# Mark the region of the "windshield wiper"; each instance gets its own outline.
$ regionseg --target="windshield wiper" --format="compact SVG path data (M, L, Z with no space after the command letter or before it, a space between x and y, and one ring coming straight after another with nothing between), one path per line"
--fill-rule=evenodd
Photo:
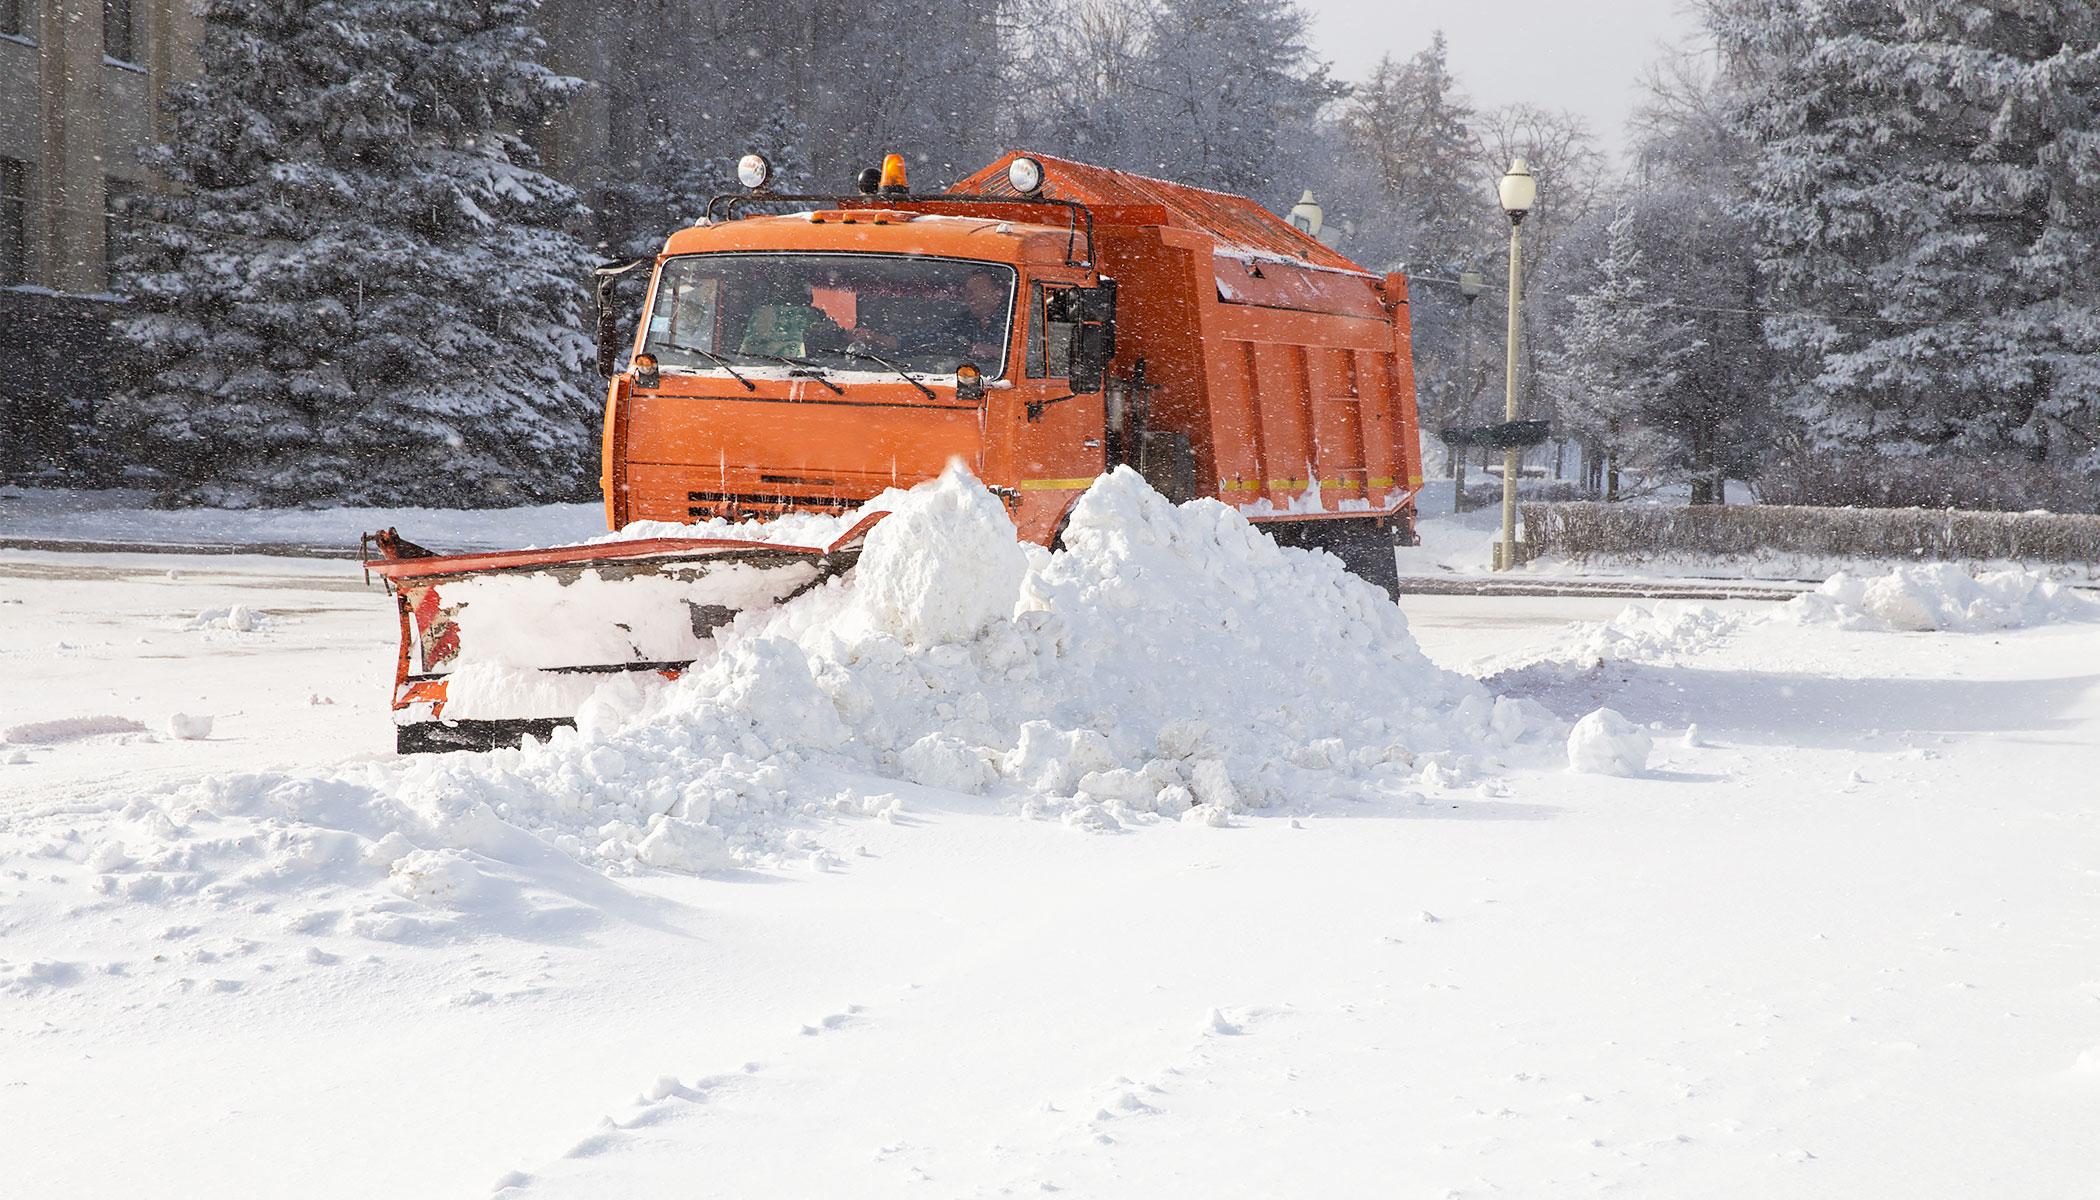
M791 373L801 377L814 379L835 393L844 395L843 389L834 384L824 375L822 365L809 360L792 358L760 352L737 351L747 357L756 357L786 364L792 367L797 366L810 369Z
M709 351L689 346L681 346L673 343L672 347L683 352L700 355L713 362L728 373L749 391L755 391L755 385L739 373L723 358Z
M932 400L938 398L932 390L909 374L903 367L875 355L850 349L838 351L848 357L873 361L895 372L923 393L927 399Z

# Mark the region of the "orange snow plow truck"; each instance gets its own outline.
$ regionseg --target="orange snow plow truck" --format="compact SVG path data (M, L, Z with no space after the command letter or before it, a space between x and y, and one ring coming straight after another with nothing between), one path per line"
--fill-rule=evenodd
M878 513L817 546L767 536L784 515L849 513L885 490L933 479L958 458L1005 504L1021 538L1052 547L1073 504L1102 472L1127 465L1177 503L1205 496L1235 507L1282 544L1328 549L1370 583L1397 588L1395 546L1415 544L1413 499L1422 484L1405 277L1370 273L1247 199L1051 158L1013 153L941 193L912 193L899 155L862 173L854 195L788 195L769 190L770 166L754 154L739 164L744 192L715 197L701 224L672 233L657 258L599 272L599 370L609 378L601 477L609 529L637 522L754 522L731 537L629 537L555 549L438 556L384 532L371 567L398 595L401 641L394 706L401 752L512 745L566 723L609 672L675 675L706 655L710 634L744 609L779 603L850 569ZM626 345L612 313L619 279L649 277L640 327Z

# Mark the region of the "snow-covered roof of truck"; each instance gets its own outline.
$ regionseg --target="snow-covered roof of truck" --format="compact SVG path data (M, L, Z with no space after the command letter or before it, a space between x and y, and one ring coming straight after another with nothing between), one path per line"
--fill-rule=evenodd
M1221 251L1236 249L1327 269L1372 274L1357 264L1304 233L1251 199L1044 155L1028 154L1044 166L1043 197L1077 202L1097 211L1097 218L1113 216L1113 209L1142 207L1163 210L1163 219L1153 223L1205 232L1222 242ZM1026 152L1015 151L953 185L951 193L996 196L1018 196L1007 178L1008 165Z

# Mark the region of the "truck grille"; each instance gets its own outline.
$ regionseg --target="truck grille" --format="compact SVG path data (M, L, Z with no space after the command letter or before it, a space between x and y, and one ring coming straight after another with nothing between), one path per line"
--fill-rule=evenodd
M688 512L691 519L700 520L746 512L772 512L792 510L825 510L840 511L861 504L864 498L832 495L797 495L777 493L747 493L716 491L692 491L687 493L689 505Z

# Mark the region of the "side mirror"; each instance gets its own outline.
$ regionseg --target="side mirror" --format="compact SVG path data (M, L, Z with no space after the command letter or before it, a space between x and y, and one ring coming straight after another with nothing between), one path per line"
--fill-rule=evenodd
M653 265L650 259L639 259L621 265L601 267L595 271L595 293L597 308L596 342L598 371L602 377L609 379L614 376L620 350L617 307L615 293L618 280L630 272Z
M1075 324L1070 360L1068 382L1075 394L1092 394L1102 391L1108 366L1115 353L1116 281L1104 277L1097 287L1068 289L1056 295L1064 310L1061 318Z

